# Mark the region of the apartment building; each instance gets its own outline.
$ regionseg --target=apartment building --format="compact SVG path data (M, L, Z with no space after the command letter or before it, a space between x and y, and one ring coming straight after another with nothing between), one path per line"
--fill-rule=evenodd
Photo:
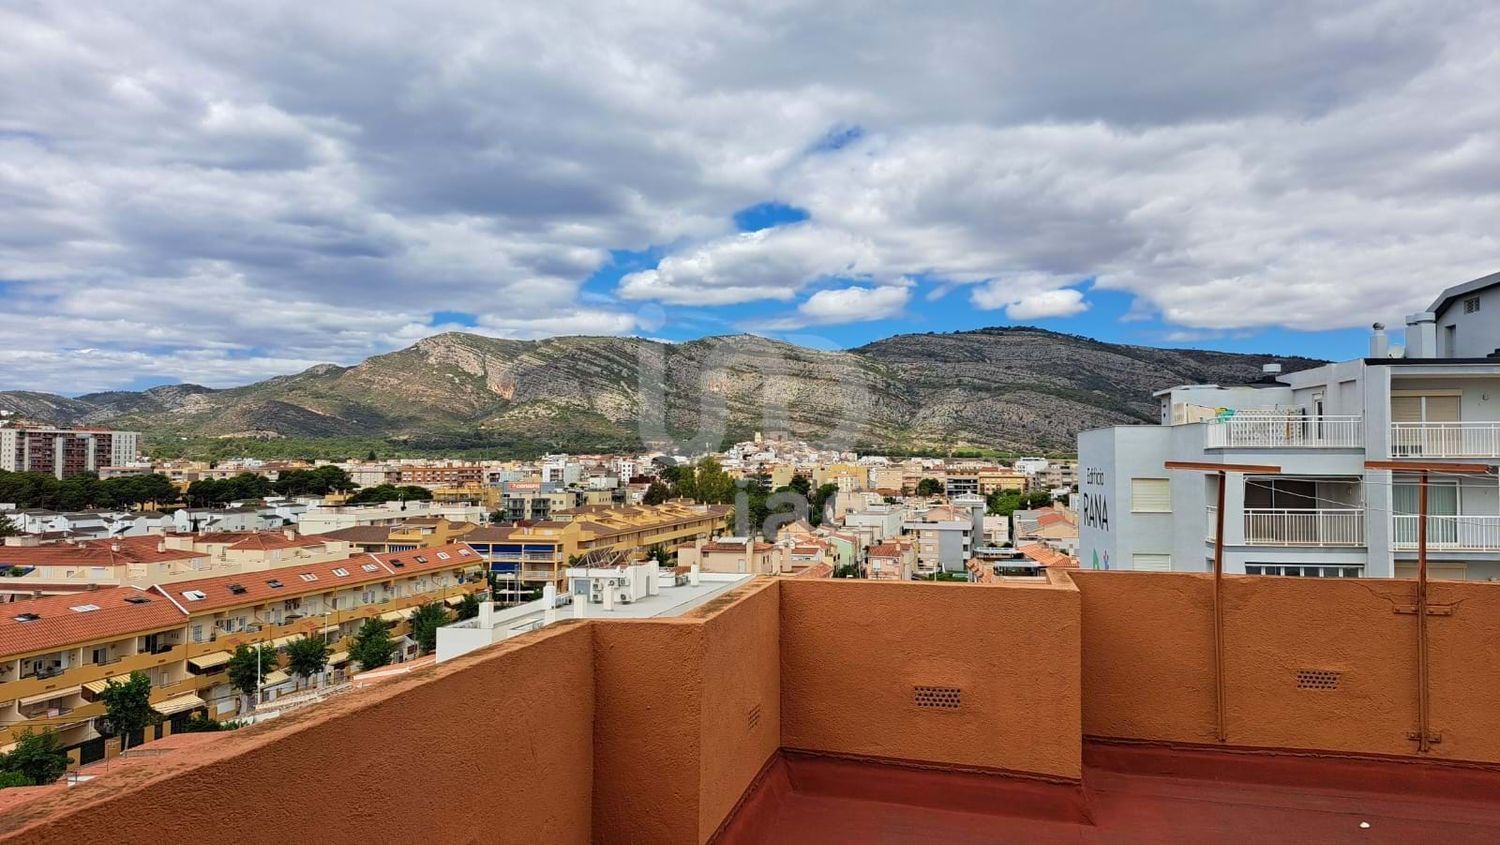
M485 468L477 464L430 464L426 465L401 465L398 469L398 484L428 487L453 487L471 485L478 487L485 482Z
M553 514L572 509L584 503L583 491L568 489L558 482L508 482L503 485L500 500L500 513L504 522L545 521L553 519Z
M211 715L231 715L240 704L223 671L236 646L268 643L279 648L302 636L325 637L333 650L330 669L340 675L348 662L346 642L366 619L376 616L391 625L396 636L405 635L405 620L423 603L440 600L455 606L468 593L484 590L483 563L474 551L461 543L417 551L295 563L280 568L175 581L147 587L107 587L13 602L0 615L0 749L24 728L57 730L64 745L84 764L104 756L104 744L91 722L104 711L96 697L109 678L122 679L133 671L145 671L153 681L152 703L159 713L178 721L205 708ZM266 693L291 680L279 672L268 677Z
M455 522L483 523L488 515L480 505L469 503L450 503L419 501L398 501L366 506L312 507L297 518L297 527L305 535L321 534L340 529L358 526L390 526L421 517L443 517Z
M1184 385L1159 392L1161 425L1092 430L1079 436L1081 563L1082 567L1202 571L1212 566L1218 473L1165 470L1166 460L1265 467L1265 472L1225 472L1224 559L1226 572L1255 574L1338 577L1408 577L1416 570L1418 474L1366 469L1366 461L1436 461L1500 467L1500 317L1500 273L1445 290L1427 310L1407 317L1405 349L1392 349L1380 323L1371 332L1369 357L1287 373L1272 365L1261 381L1246 385ZM1429 568L1434 578L1500 579L1500 486L1494 476L1448 475L1431 475L1428 528Z
M34 427L7 427L0 427L0 470L15 472L35 472L51 474L58 479L135 462L139 456L139 433L104 429L61 429Z
M654 506L590 505L559 511L552 520L517 526L486 526L466 535L465 540L488 560L491 571L508 583L501 591L528 592L550 583L562 588L563 571L572 558L592 551L607 550L643 554L657 545L670 552L700 539L706 540L722 529L733 508L721 505L703 505L676 501Z
M478 524L467 522L452 522L443 517L418 517L392 525L357 526L324 533L316 536L332 541L341 541L347 543L359 551L377 553L407 551L458 542L478 528Z
M903 523L903 532L913 536L916 550L918 571L923 573L963 571L979 538L983 536L983 517L985 510L985 500L977 496L961 496L954 499L951 504L932 507L925 510L919 519L910 519Z
M914 548L911 544L891 543L884 543L870 546L866 551L864 577L871 580L884 580L905 581L910 580L915 569L916 557Z

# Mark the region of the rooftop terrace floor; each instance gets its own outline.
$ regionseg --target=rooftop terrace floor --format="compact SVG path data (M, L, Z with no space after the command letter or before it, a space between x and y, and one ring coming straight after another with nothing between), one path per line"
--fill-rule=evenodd
M765 771L718 839L719 843L941 843L957 845L972 843L1489 843L1500 842L1500 771L1429 766L1405 761L1372 761L1304 755L1228 752L1092 744L1086 749L1084 787L983 773L947 771L786 751Z

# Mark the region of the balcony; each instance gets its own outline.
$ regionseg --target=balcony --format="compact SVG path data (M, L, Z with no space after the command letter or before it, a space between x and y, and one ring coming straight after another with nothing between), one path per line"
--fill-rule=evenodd
M1312 416L1293 414L1259 414L1243 412L1234 416L1205 423L1207 427L1205 447L1210 449L1311 448L1360 448L1364 447L1362 418L1357 416Z
M1429 515L1427 525L1427 548L1434 551L1477 552L1500 552L1500 515L1460 515ZM1392 549L1398 551L1415 551L1418 546L1419 515L1411 514L1397 514L1392 516Z
M233 788L246 806L291 806L313 794L346 790L352 773L420 769L423 780L366 776L338 823L319 827L319 841L527 842L776 843L879 842L1500 842L1500 758L1489 679L1500 675L1500 590L1491 584L1436 582L1429 594L1448 614L1392 613L1413 600L1413 582L1228 576L1139 572L1078 572L1027 585L932 584L762 578L667 624L593 620L531 632L457 660L344 694L337 707L300 708L261 728L216 735L209 746L86 782L0 815L0 841L74 841L85 824L106 825L121 844L223 839L226 815L204 810L203 792ZM307 839L306 818L271 812L254 818L256 834L272 842ZM474 701L521 701L521 718L474 719ZM514 793L496 825L495 783ZM1415 656L1417 625L1426 625L1428 664Z
M1313 547L1361 547L1365 545L1364 514L1362 509L1248 509L1244 511L1244 536L1246 545Z
M1391 423L1391 456L1397 458L1500 458L1500 422L1424 422L1420 423Z

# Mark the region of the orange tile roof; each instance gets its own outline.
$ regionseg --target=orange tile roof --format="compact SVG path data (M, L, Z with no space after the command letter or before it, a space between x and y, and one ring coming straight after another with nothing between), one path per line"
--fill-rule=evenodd
M1076 559L1040 543L1019 546L1018 549L1025 557L1046 567L1065 568L1078 568Z
M232 543L228 548L236 550L271 550L291 548L307 548L325 545L326 540L319 536L295 536L288 538L284 532L253 532L239 535L242 539Z
M174 604L159 595L133 587L115 587L86 591L70 595L48 596L0 605L0 655L18 655L168 628L186 623L186 617ZM29 621L18 620L24 614L34 614L40 618ZM95 610L77 611L70 608L92 606Z
M893 544L880 544L870 546L867 552L867 557L879 557L883 558L892 557L899 557L902 552L900 546Z
M354 585L379 582L425 572L480 564L482 560L466 543L455 544L400 552L356 555L340 560L281 567L263 571L217 576L157 586L153 589L171 597L193 614L233 607L252 605L292 596L324 592ZM189 600L188 593L202 593L202 598Z
M161 550L162 537L145 535L134 537L85 541L75 544L62 544L26 547L0 547L0 565L36 566L47 565L122 566L130 564L165 562L206 557L205 552L167 548Z

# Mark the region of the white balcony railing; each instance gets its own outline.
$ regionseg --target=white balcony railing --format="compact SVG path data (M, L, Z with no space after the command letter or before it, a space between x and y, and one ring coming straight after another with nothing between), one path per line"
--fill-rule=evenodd
M1358 448L1364 446L1362 418L1357 416L1312 416L1281 414L1256 414L1246 413L1207 423L1206 448Z
M1245 509L1245 544L1251 545L1330 547L1361 547L1365 544L1364 513L1363 509Z
M1421 423L1392 423L1391 428L1391 453L1393 457L1476 457L1487 458L1500 457L1500 422L1425 422Z
M1428 515L1427 545L1429 549L1439 551L1500 551L1500 515ZM1394 550L1415 550L1418 545L1419 516L1407 514L1392 515L1392 546Z

